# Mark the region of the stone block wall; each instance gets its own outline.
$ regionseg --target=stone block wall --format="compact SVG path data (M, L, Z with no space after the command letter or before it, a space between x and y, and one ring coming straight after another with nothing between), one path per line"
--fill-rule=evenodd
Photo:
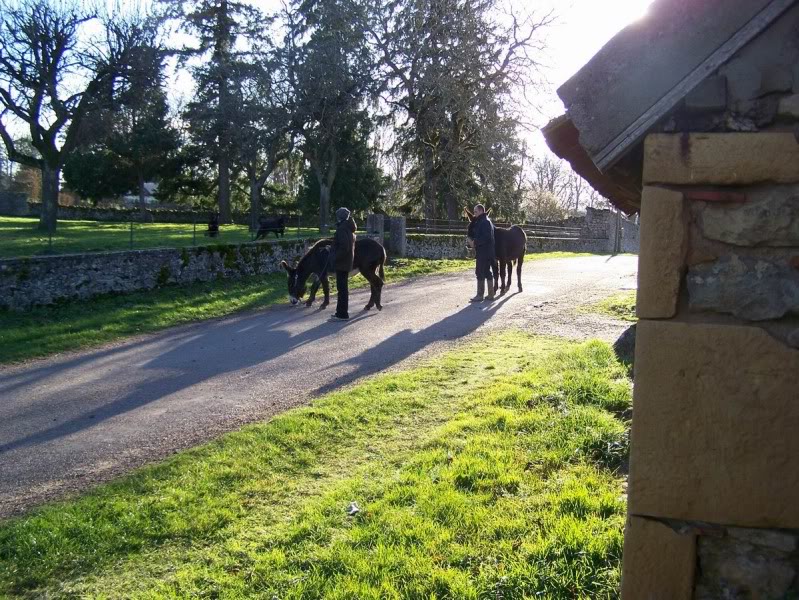
M281 271L280 262L297 260L313 241L292 240L249 243L237 245L218 245L179 249L161 249L9 259L0 260L0 308L20 310L65 300L87 299L98 295L110 293L124 293L151 289L169 284L187 284L218 279L233 279Z
M799 598L799 355L799 143L792 133L651 134L645 142L637 309L640 319L637 331L628 508L622 587L624 599L659 598L679 600Z

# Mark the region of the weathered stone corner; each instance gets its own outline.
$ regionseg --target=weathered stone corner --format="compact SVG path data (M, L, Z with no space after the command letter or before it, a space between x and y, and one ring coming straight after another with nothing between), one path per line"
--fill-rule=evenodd
M664 524L653 520L629 515L625 529L622 581L622 600L691 600L693 596L694 578L696 559L696 536L688 534L684 535L678 534Z
M726 324L703 324L672 321L640 321L637 329L636 366L629 488L629 510L632 514L748 527L799 528L799 472L794 467L795 456L799 456L799 403L797 399L797 375L799 371L799 352L754 326Z
M656 184L679 185L747 185L767 182L776 183L799 183L799 144L793 133L771 132L752 133L703 133L681 134L650 134L645 140L644 151L643 183L647 185Z
M681 281L684 270L688 243L687 218L684 199L682 193L658 187L645 187L642 194L641 225L637 302L637 313L640 318L671 318L676 314Z

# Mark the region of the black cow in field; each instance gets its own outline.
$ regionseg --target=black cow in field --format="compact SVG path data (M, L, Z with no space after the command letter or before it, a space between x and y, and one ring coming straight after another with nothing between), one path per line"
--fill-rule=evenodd
M259 220L259 228L255 238L256 240L264 238L270 233L275 233L276 238L284 236L285 232L285 218L281 216L272 218L262 217Z
M522 292L521 276L523 263L527 247L527 237L523 229L517 225L513 225L509 228L495 227L495 252L498 270L496 264L493 270L495 283L495 287L501 295L506 293L510 288L512 280L512 268L515 260L517 267L517 281L518 291ZM470 222L467 232L467 237L470 241L474 239L473 232L475 217L468 209L464 209L464 213Z
M219 213L211 213L209 220L208 227L206 234L209 237L216 238L219 234Z

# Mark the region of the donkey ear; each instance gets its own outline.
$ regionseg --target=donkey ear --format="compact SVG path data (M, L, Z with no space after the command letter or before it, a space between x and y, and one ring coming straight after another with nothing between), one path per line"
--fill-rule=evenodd
M284 259L280 264L281 267L288 272L290 269L289 265L288 264Z
M486 212L486 216L490 216L492 211L492 208L488 208Z
M473 219L473 215L469 210L468 208L464 208L463 213L465 217L471 221Z

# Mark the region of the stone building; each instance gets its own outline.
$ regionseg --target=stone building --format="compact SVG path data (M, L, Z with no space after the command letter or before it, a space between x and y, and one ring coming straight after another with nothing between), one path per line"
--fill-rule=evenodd
M568 112L548 125L544 133L551 148L626 213L640 212L641 221L635 385L622 585L623 599L799 599L799 250L799 0L656 0L646 18L620 32L582 69L557 91Z

